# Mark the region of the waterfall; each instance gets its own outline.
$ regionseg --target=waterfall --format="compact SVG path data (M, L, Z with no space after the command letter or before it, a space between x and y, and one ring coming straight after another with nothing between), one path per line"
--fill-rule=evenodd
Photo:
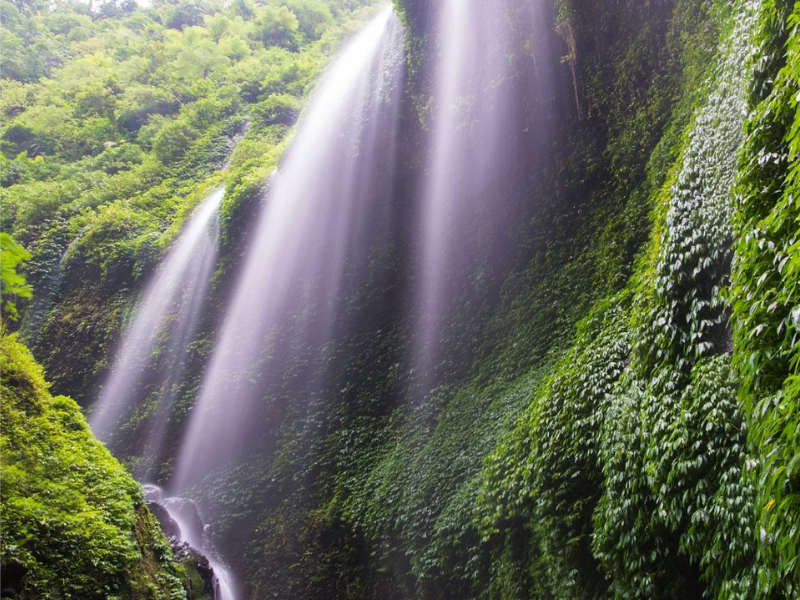
M504 0L492 3L473 0L444 0L437 9L437 37L431 66L433 102L429 115L427 170L420 184L417 223L420 251L416 297L414 362L422 374L423 391L435 383L433 371L442 357L441 341L454 298L475 283L464 279L466 273L481 273L485 279L496 276L510 266L508 257L513 255L514 237L525 221L525 208L509 204L521 195L512 188L522 177L513 170L546 152L546 141L549 136L551 101L547 94L553 89L549 44L551 23L544 4L536 0ZM535 173L535 164L527 163L527 170Z
M91 414L90 423L96 435L113 449L121 426L138 410L147 420L141 435L143 444L137 454L155 460L162 444L165 430L196 331L209 289L210 279L216 264L218 248L218 211L224 195L224 188L210 194L193 213L161 266L148 285L135 311L132 321L123 336L118 354ZM161 374L156 380L160 388L152 390L154 374Z
M151 509L156 505L165 511L178 528L177 539L178 544L187 544L192 548L201 552L207 559L214 575L214 600L236 600L236 594L233 579L229 569L217 552L208 534L209 525L204 525L198 508L195 502L189 499L178 497L170 497L162 498L162 488L148 483L144 488L145 498Z
M423 164L420 178L404 184L405 206L393 206L405 65L403 29L390 7L383 9L343 47L317 85L295 131L292 142L256 208L240 264L230 274L231 288L220 323L174 458L169 487L171 494L200 499L203 479L269 453L286 411L298 411L291 418L309 423L306 439L313 437L319 412L303 412L324 389L329 349L352 331L348 309L374 267L369 249L397 243L417 257L400 285L409 285L410 371L424 390L435 385L435 368L444 355L441 342L455 298L470 284L465 274L491 271L498 282L519 239L519 221L526 221L526 212L510 202L531 204L518 189L530 183L523 157L534 161L548 150L552 82L547 51L553 22L538 0L505 0L497 4L468 0L445 0L439 8L435 58L422 72L432 97L425 108L415 108L426 125L419 134ZM154 351L168 378L156 403L150 396L143 410L150 418L145 456L156 462L175 393L183 378L187 344L193 339L216 254L216 238L208 229L223 192L202 204L147 291L124 341L122 351L91 421L100 437L113 441L113 431L129 421ZM207 257L191 262L188 255Z
M294 346L305 344L320 349L331 339L349 266L381 224L370 217L373 200L387 196L374 174L393 162L393 137L401 88L399 80L404 67L402 27L388 6L344 47L320 81L302 118L292 144L273 179L255 229L255 242L249 247L201 386L182 445L172 483L174 490L195 482L224 461L233 459L259 435L255 409L264 389L257 384L279 375L271 362ZM278 342L288 338L290 347Z

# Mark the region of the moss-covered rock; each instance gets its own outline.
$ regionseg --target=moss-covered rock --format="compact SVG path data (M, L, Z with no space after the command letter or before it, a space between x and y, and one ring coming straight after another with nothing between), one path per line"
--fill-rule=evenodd
M173 545L173 550L175 558L184 569L184 583L187 594L187 600L215 600L216 577L207 557L186 543Z

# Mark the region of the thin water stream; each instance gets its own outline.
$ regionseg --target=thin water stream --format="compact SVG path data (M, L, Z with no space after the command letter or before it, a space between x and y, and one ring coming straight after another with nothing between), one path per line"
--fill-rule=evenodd
M436 5L436 45L430 57L433 90L425 148L427 168L421 177L416 225L420 249L418 269L419 283L415 298L413 363L419 372L423 391L436 386L434 370L443 358L442 341L455 298L466 289L478 287L464 275L480 273L485 280L510 267L514 237L523 225L525 213L511 202L520 195L512 189L519 178L514 166L527 163L531 173L536 171L538 157L547 153L548 121L551 100L546 96L552 88L548 40L548 19L542 2L535 0L485 2L473 0L444 0Z
M204 524L199 509L193 500L180 497L164 497L164 492L160 487L152 484L144 484L145 500L150 504L156 504L165 510L178 527L178 544L186 543L192 548L202 553L208 561L211 568L213 568L215 600L236 600L237 596L233 577L228 566L220 556L210 539L209 531L210 525Z
M124 334L117 357L91 413L90 423L96 435L113 449L120 427L134 410L144 409L149 418L144 437L142 449L152 456L157 455L174 400L176 387L183 375L191 342L204 306L218 251L218 211L224 195L224 187L210 194L196 209L146 289ZM165 374L159 390L143 398L154 372Z

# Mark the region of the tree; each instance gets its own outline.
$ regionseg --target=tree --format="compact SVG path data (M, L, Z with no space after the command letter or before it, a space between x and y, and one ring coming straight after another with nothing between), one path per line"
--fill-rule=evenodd
M214 42L219 43L220 41L227 32L230 21L224 14L220 13L213 15L206 15L203 17L205 26L211 33L212 38Z
M259 124L267 126L279 124L290 126L296 121L300 111L300 104L296 97L286 94L273 94L263 101L253 107L253 116Z
M194 26L201 25L203 21L203 11L196 3L188 2L183 2L175 8L173 12L166 22L167 27L173 29L181 30L189 26Z
M319 38L322 32L324 26L329 24L334 20L330 11L327 5L317 0L280 0L280 4L292 11L298 20L299 32L303 35L306 40L315 40Z
M224 55L220 46L210 39L208 30L201 27L188 27L181 33L172 31L170 36L177 42L173 47L178 52L174 65L174 72L180 77L186 79L203 79L207 78L216 72L224 70L229 65L229 59Z
M195 134L187 124L180 120L167 122L155 135L153 139L153 149L158 160L167 165L175 162L181 158L194 140Z
M295 14L289 9L284 6L266 6L258 11L255 21L255 37L266 46L279 46L287 48L292 48L296 46L299 27L299 22Z

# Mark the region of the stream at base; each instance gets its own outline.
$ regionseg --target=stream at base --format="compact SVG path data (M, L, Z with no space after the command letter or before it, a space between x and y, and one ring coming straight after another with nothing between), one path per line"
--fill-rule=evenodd
M163 497L163 490L156 485L144 484L145 500L159 521L173 548L186 544L206 558L213 572L214 582L214 600L237 600L232 574L218 553L210 538L210 525L204 524L197 505L193 500L180 497ZM164 518L154 506L161 508L174 523L164 523Z

